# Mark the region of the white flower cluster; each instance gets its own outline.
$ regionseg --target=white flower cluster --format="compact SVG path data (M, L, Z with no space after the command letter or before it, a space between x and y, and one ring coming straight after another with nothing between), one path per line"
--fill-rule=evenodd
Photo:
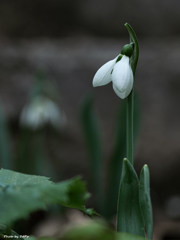
M46 125L46 124L50 124L55 127L57 128L61 128L64 124L66 119L64 113L60 110L58 105L53 101L48 98L40 96L36 96L29 104L25 105L21 113L20 120L21 125L32 128L34 130L36 130Z

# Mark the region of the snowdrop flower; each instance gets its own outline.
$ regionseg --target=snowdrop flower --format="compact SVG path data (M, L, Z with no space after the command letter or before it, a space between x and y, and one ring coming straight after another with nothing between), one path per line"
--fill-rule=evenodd
M60 110L58 105L53 101L46 97L40 96L38 96L33 98L33 99L29 104L25 105L21 113L20 118L20 124L24 126L32 128L34 130L36 130L44 126L48 123L57 128L61 128L64 124L66 119L65 114Z
M93 79L93 85L94 87L101 86L105 85L112 81L114 91L119 97L123 99L127 97L130 93L133 87L133 73L130 64L130 58L132 54L133 50L133 48L131 44L127 44L122 48L121 52L122 53L112 60L109 61L100 68L96 73Z

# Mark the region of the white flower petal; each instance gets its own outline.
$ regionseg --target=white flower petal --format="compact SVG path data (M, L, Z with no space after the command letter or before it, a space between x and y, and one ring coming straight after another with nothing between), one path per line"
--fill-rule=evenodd
M133 75L131 67L129 63L129 57L123 55L122 59L118 62L115 64L114 69L112 75L112 79L113 83L118 91L119 92L123 93L124 92L128 92L131 88L132 90L133 79Z
M113 89L118 96L122 99L126 98L130 93L133 87L133 81L131 81L129 85L128 84L128 88L123 92L120 92L116 87L114 83L113 84Z
M108 84L110 81L111 83L111 73L116 61L117 57L115 59L111 60L106 63L100 68L99 69L96 73L93 79L93 87L102 86Z

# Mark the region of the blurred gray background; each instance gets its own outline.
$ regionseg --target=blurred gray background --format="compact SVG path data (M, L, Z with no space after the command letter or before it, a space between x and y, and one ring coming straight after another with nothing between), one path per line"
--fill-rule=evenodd
M120 101L113 91L111 84L103 87L93 89L92 80L95 73L101 65L118 55L123 45L129 42L128 32L124 26L126 22L132 25L139 39L140 54L135 83L135 89L139 96L141 103L142 116L140 133L136 144L135 159L135 166L138 173L144 164L148 164L151 175L151 188L154 210L155 226L160 229L159 224L163 222L170 223L175 218L179 218L180 204L174 209L174 204L169 204L172 198L180 195L180 0L174 0L97 0L33 0L29 1L17 0L0 0L0 100L14 134L12 144L15 144L19 125L19 114L28 99L28 94L32 86L37 68L41 66L46 69L49 80L57 86L61 100L61 106L66 115L67 123L63 130L61 142L53 144L55 163L62 177L67 178L80 174L86 179L91 174L88 169L88 159L81 130L79 113L82 100L85 95L90 92L96 97L94 103L102 134L104 151L104 160L106 164L111 153L114 131L114 127L118 105ZM171 227L161 224L161 229L164 225L171 232Z

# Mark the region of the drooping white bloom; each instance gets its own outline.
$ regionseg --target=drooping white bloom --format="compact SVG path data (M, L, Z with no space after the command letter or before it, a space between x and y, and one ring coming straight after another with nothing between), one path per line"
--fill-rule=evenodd
M105 85L112 81L113 85L113 88L115 92L119 97L123 99L127 97L130 93L133 87L133 75L131 67L129 61L129 57L125 55L122 55L122 57L118 62L117 60L119 56L103 65L96 73L93 79L93 85L94 87L101 86Z
M20 121L21 125L32 128L34 130L36 130L42 127L47 124L51 124L53 126L57 128L61 128L63 124L64 126L65 120L65 115L56 103L48 98L40 96L37 96L28 104L24 106L20 116Z

